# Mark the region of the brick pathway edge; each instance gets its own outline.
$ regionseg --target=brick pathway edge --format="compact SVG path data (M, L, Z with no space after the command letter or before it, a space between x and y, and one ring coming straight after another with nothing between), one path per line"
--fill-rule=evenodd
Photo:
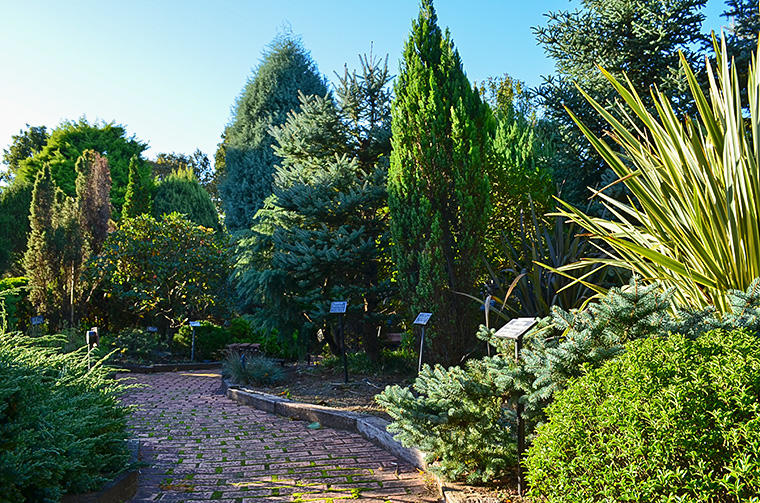
M387 430L388 421L374 416L345 411L323 406L298 402L268 394L254 391L235 385L222 378L222 386L228 398L240 404L247 405L263 411L290 418L313 422L318 422L323 426L357 433L380 448L409 463L419 469L427 471L423 453L419 449L403 447ZM439 478L435 477L440 489L441 484Z

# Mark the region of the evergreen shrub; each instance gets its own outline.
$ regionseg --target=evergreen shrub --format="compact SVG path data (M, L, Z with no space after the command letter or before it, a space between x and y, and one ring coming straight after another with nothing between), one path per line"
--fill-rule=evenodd
M760 349L754 336L738 330L733 332L714 331L693 340L681 335L635 341L628 345L626 353L572 382L547 409L548 422L541 426L526 459L531 495L548 502L613 501L647 502L656 501L703 502L757 501L760 493Z
M200 327L195 327L195 360L218 360L222 350L230 343L235 342L227 328L208 322L203 321ZM192 338L192 327L185 325L174 335L173 342L176 350L189 358L191 352Z
M18 334L5 334L0 331L0 502L40 502L57 501L65 494L76 494L97 490L107 481L126 468L128 460L126 417L129 410L118 405L118 397L125 387L108 377L110 370L98 364L88 371L86 351L82 350L67 354L61 354L58 348L64 342L47 338L32 338Z
M170 350L169 346L159 334L150 332L146 330L137 328L128 328L121 331L114 337L102 337L101 344L105 351L114 351L112 358L117 361L139 364L146 364L155 363L165 359L170 356Z

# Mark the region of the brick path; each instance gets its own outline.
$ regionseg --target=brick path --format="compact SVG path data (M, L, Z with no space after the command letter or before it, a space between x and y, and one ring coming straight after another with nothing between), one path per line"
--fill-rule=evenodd
M425 478L414 469L356 434L329 429L308 430L307 423L275 416L229 400L221 392L219 374L208 371L134 375L129 378L147 386L129 391L124 401L139 407L133 414L131 424L140 440L143 457L151 466L141 470L139 490L133 502L190 502L210 501L235 503L284 501L295 502L326 502L348 500L378 503L436 501L429 493Z

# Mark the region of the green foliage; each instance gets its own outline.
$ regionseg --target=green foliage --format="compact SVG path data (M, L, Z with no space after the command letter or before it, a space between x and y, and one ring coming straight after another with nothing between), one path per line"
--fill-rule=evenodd
M276 169L272 196L257 217L251 234L238 242L235 274L239 293L246 306L261 304L255 315L260 325L267 331L277 330L285 344L292 333L300 333L295 350L302 353L315 349L319 330L334 352L339 353L339 344L330 329L329 299L341 299L349 301L346 329L349 338L361 340L362 349L375 359L379 356L378 325L384 322L383 305L390 296L389 264L385 254L387 243L386 179L390 146L390 99L388 85L390 78L386 63L370 58L362 58L361 72L345 73L336 90L337 102L327 97L301 95L300 112L291 114L283 126L271 130L276 141L275 152L284 160Z
M0 188L0 276L4 273L18 274L23 271L23 256L25 251L30 230L29 217L29 209L31 204L33 184L17 182L7 187Z
M271 359L260 356L246 356L244 359L241 354L232 352L228 355L223 363L222 373L231 379L233 383L244 385L273 385L282 382L285 378L285 372L281 365Z
M225 211L225 223L230 231L248 229L255 214L264 204L265 199L271 195L274 167L277 160L271 146L272 139L269 133L271 127L283 124L291 110L298 111L300 107L299 94L324 96L327 92L325 81L319 74L315 64L299 40L289 36L280 36L271 45L238 99L230 126L225 131L225 174L219 188Z
M122 216L126 218L131 218L151 212L153 187L153 183L148 175L139 169L139 162L137 157L133 156L129 164L129 169L128 182Z
M760 354L755 333L714 331L694 340L679 335L638 341L629 345L625 354L597 369L590 370L561 393L547 411L549 421L539 429L526 461L531 495L548 502L629 501L737 502L756 501L760 490L760 432L757 419L760 415Z
M608 109L613 109L617 97L599 71L598 65L619 78L625 73L644 100L646 108L654 108L648 90L652 86L672 97L674 106L681 111L693 108L688 99L688 87L683 73L679 71L679 50L694 64L701 59L696 50L704 40L701 28L706 0L581 0L580 9L548 12L546 25L534 29L538 41L555 64L557 74L547 78L537 91L547 119L554 123L561 138L559 146L561 154L556 161L554 180L563 185L562 194L565 199L577 203L586 200L588 186L597 186L606 167L600 157L596 155L565 111L565 106L574 112L597 137L603 135L609 128L576 88L577 84Z
M119 229L109 235L101 254L92 260L89 267L90 276L108 297L113 309L127 312L163 329L178 328L189 320L223 315L227 308L225 289L229 263L226 235L196 225L175 212L160 221L146 215L123 220Z
M162 215L174 212L185 215L187 219L201 226L216 230L220 229L218 214L208 193L200 184L198 180L190 169L173 172L156 186L153 204L153 215L159 219Z
M657 114L649 112L630 81L624 84L605 71L608 82L625 104L626 119L620 122L589 94L585 96L601 118L607 121L615 139L614 147L598 136L578 116L571 114L583 133L630 191L636 202L621 202L601 193L601 201L614 219L593 218L565 202L562 215L578 223L594 239L602 242L610 255L592 262L628 269L648 280L655 280L675 289L675 300L679 305L700 308L713 304L720 313L729 312L727 292L734 289L745 290L760 273L760 243L756 215L760 214L760 166L755 151L759 133L756 126L760 117L760 76L757 72L759 61L755 59L749 70L749 118L745 119L741 105L738 73L730 68L725 43L719 48L716 43L716 72L708 65L709 103L686 59L682 64L699 115L681 120L674 111L670 99L663 93L653 92Z
M757 49L757 37L760 30L760 9L758 9L758 2L754 0L725 0L725 10L721 15L729 20L729 25L725 28L727 35L726 40L727 48L733 62L732 66L737 70L742 101L747 108L748 100L747 88L748 82L748 70L750 63L753 59L753 54Z
M387 411L393 420L388 429L402 444L422 449L432 469L449 480L463 480L469 482L499 482L516 464L514 428L503 405L502 390L486 360L470 360L462 367L457 366L446 369L439 365L431 367L426 364L415 381L412 389L389 385L376 399Z
M128 461L126 417L129 410L120 406L118 398L125 387L109 377L111 370L98 364L88 371L86 351L62 354L42 340L6 333L0 335L0 446L0 501L27 501L31 502L58 501L64 493L76 494L97 490L117 473L125 469Z
M433 312L429 341L433 341L427 354L436 362L455 363L473 347L476 311L468 301L454 292L473 294L479 274L481 245L489 215L489 182L486 174L494 125L492 112L471 86L462 68L462 63L449 35L439 28L431 0L422 0L418 19L413 22L411 34L405 45L401 68L395 84L395 98L392 109L392 151L388 181L388 200L394 261L398 272L396 278L411 318L419 311Z
M31 314L31 307L27 299L28 293L28 278L22 277L10 277L8 278L0 279L0 309L3 313L0 318L4 318L6 324L9 330L18 330L21 322L26 326L26 320Z
M112 353L110 359L121 363L148 364L159 362L166 359L170 354L169 344L157 333L151 333L146 330L137 328L128 328L122 330L112 337L104 335L101 339L102 352Z
M380 354L378 359L373 361L365 352L360 352L347 354L348 371L352 375L371 375L386 376L390 374L394 374L407 375L416 370L416 354L407 350L401 349L392 350L388 349L383 349ZM319 363L320 366L338 370L342 370L343 366L342 356L333 355L331 354L322 359Z
M195 328L195 360L219 360L222 350L230 343L237 342L227 328L208 322L201 322L201 326ZM192 337L192 328L187 325L183 325L173 337L173 342L176 349L186 357L189 358L191 353Z
M112 189L110 193L114 219L119 220L128 183L129 163L133 156L140 158L141 154L148 145L128 136L124 128L113 123L91 124L84 119L78 121L64 122L53 130L48 141L42 150L32 157L21 162L16 182L32 183L45 164L49 164L55 184L68 196L74 197L76 193L76 173L75 165L80 156L87 150L93 150L107 158L112 178ZM145 176L149 176L150 168L145 161L140 161L140 168Z
M7 167L5 172L0 173L0 182L12 182L19 168L22 161L33 156L43 148L47 142L49 135L46 126L30 126L26 123L26 129L22 130L16 135L12 135L10 144L8 148L3 150L2 161Z

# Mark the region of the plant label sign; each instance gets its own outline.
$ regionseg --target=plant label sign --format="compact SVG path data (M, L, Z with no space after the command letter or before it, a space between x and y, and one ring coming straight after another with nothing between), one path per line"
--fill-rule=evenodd
M531 317L527 318L516 318L511 320L496 332L494 336L504 339L518 340L523 334L529 330L537 323L538 319Z
M35 316L31 317L31 324L34 325L41 325L44 321L44 320L43 316Z
M347 307L347 301L332 301L330 308L330 314L345 314Z
M432 315L432 313L422 312L420 312L412 324L425 326L428 322L430 319Z
M149 332L152 333L156 333L158 330L158 328L154 326L149 326L145 329Z
M200 321L190 321L189 324L190 327L200 327Z

